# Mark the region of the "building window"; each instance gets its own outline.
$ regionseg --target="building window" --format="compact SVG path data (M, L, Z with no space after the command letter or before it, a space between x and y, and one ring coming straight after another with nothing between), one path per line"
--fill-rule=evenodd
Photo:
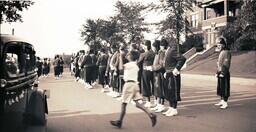
M195 15L191 15L191 25L192 27L197 28L198 26L199 18L198 14L193 14Z

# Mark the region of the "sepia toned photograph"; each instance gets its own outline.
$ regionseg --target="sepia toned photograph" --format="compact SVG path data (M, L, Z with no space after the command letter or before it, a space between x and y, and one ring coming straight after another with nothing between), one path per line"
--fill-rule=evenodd
M256 132L256 0L71 0L0 0L0 132Z

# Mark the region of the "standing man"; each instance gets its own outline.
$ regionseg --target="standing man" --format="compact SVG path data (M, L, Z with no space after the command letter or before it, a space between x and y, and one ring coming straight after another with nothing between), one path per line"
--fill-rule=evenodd
M177 48L177 44L175 43L170 43L169 47L166 52L164 61L164 65L165 71L166 71L164 75L166 79L167 83L167 98L169 102L170 107L169 107L168 111L167 111L164 113L163 114L167 116L174 116L178 114L177 107L178 100L179 101L181 101L180 92L181 85L181 81L180 70L184 64L186 60L186 58L180 53L178 53ZM167 43L167 40L163 39L161 40L162 42L160 43Z
M221 101L218 103L214 105L219 106L220 106L221 109L226 109L228 106L227 102L230 95L230 72L229 72L231 60L231 53L227 45L226 39L223 37L221 37L217 39L217 46L216 51L219 52L220 52L218 59L217 66L218 69L217 70L216 76L218 80L217 83L217 95L221 97Z
M124 65L124 76L123 78L125 82L123 89L122 96L122 102L120 118L118 120L114 121L110 121L111 125L121 128L122 126L122 122L126 112L126 107L128 103L132 100L134 100L136 104L136 107L142 110L148 115L151 120L152 124L152 128L153 127L156 125L157 119L156 121L157 116L142 105L142 97L139 92L139 86L137 80L138 73L139 69L136 62L137 58L139 58L138 54L136 52L132 51L127 55L127 58L129 62L125 64Z

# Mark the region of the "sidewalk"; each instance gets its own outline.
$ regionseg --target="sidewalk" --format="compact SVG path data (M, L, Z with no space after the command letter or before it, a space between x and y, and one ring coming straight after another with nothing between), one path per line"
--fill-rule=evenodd
M256 86L256 79L248 78L236 77L232 77L230 78L231 84L236 84L250 86ZM182 78L187 79L205 80L212 81L216 81L216 77L213 75L207 75L195 74L183 73L182 76Z

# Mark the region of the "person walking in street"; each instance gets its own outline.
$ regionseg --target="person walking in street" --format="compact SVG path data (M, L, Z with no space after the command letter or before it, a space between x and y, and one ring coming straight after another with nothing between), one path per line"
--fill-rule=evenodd
M137 79L139 69L136 61L139 57L137 53L133 51L131 51L127 57L127 58L129 62L125 64L124 65L124 76L123 78L125 82L123 89L122 95L122 99L121 112L119 119L114 121L110 121L111 125L121 128L122 126L123 120L126 113L126 108L128 103L132 100L134 100L136 104L136 107L142 110L148 115L151 120L152 126L153 127L156 125L157 121L157 116L142 105L142 97L139 92L139 86L137 81L138 77Z
M170 105L169 109L165 112L163 114L167 116L174 116L178 114L177 107L178 100L179 101L181 101L180 93L181 85L181 80L180 71L186 60L186 58L180 53L178 53L177 48L177 44L172 42L173 43L170 43L169 47L166 52L164 61L164 65L163 63L165 70L164 77L166 78L167 82L167 88L168 86L167 94L167 98L168 100ZM168 43L167 40L163 39L162 38L161 43Z
M214 105L219 106L220 106L221 109L225 109L228 107L228 103L227 102L230 95L230 72L229 72L231 60L231 53L229 49L225 38L223 37L221 37L217 39L217 46L216 51L219 52L220 52L219 55L217 63L217 71L216 75L217 79L217 95L221 97L221 101Z

